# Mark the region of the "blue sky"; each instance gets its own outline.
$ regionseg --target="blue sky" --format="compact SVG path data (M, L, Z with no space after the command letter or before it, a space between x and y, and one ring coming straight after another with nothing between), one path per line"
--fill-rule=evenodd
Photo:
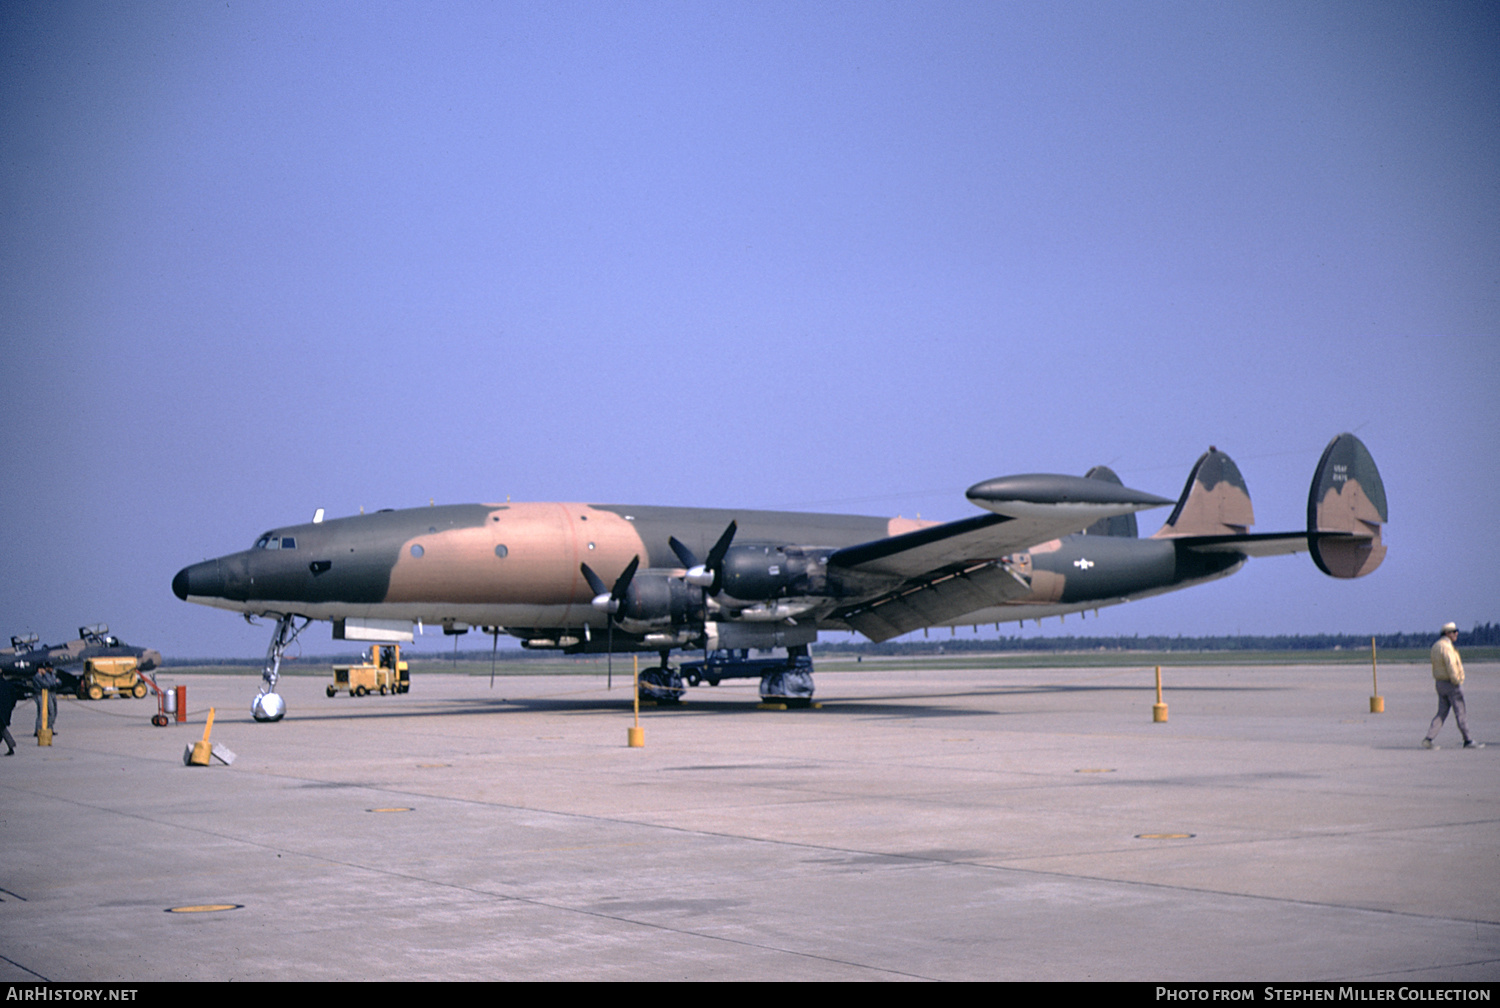
M270 631L172 597L170 578L184 564L245 547L266 527L365 509L500 499L552 499L966 517L965 487L1000 474L1113 466L1129 485L1175 497L1193 460L1212 443L1235 457L1253 493L1261 532L1300 527L1313 465L1333 434L1356 430L1383 469L1392 513L1386 565L1357 583L1324 579L1305 556L1258 561L1226 582L1044 626L1045 633L1382 632L1497 619L1500 396L1500 14L1489 4L1246 3L951 4L1 4L0 9L0 323L10 381L0 431L13 488L3 501L8 561L0 595L0 632L59 638L94 620L173 656L261 653ZM317 628L306 648L337 650Z

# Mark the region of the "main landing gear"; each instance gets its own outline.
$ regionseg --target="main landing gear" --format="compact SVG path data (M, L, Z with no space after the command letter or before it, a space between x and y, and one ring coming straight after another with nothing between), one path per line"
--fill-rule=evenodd
M790 707L806 707L810 705L814 694L813 665L806 646L789 647L784 669L770 669L762 674L760 688L762 702L781 702Z
M285 701L275 690L279 677L279 668L285 650L310 623L311 619L304 619L301 626L296 626L294 614L281 615L277 620L271 643L268 649L263 670L263 681L258 694L251 703L251 711L255 720L261 722L278 722L286 713Z
M789 647L785 658L749 659L749 649L724 649L708 652L704 659L682 663L682 673L690 687L704 682L716 687L721 680L733 678L759 678L762 702L780 703L790 707L810 706L814 691L812 660L805 645Z
M654 702L659 705L675 705L680 703L684 690L684 681L680 672L669 665L670 650L661 650L661 666L640 671L638 694L641 701Z

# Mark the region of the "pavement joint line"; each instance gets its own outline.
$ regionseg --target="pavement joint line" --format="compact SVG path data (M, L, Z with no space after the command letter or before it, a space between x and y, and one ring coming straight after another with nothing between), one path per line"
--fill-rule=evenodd
M19 962L4 955L0 955L0 959L36 977L43 982L52 982L50 978L31 969Z
M1441 969L1453 969L1474 966L1484 966L1500 963L1500 958L1488 958L1484 959L1436 964ZM1369 974L1371 978L1377 977L1400 976L1413 972L1423 972L1421 968L1398 970ZM1361 982L1380 982L1371 980ZM1328 982L1338 982L1336 981L1324 981Z

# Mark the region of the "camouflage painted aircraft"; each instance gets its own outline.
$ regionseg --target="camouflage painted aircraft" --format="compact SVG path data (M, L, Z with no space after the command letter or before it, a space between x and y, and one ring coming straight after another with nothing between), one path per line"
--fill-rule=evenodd
M50 646L39 646L37 634L11 637L12 648L0 650L0 674L13 679L29 679L41 665L48 665L57 671L66 689L70 690L77 688L77 676L65 671L74 666L81 666L86 660L101 657L136 657L140 671L150 671L161 665L162 657L158 650L130 646L111 634L106 624L79 627L79 637L66 643Z
M1123 486L1112 471L1098 466L1084 477L1034 473L976 483L966 494L985 513L946 523L840 515L571 503L472 504L387 511L271 529L244 551L185 567L172 581L179 599L277 620L259 693L251 706L257 720L277 720L286 708L275 690L282 653L312 620L333 621L335 639L411 640L414 626L441 625L450 634L476 627L517 636L526 647L578 652L657 651L662 665L643 674L643 689L659 697L680 697L684 681L668 661L671 649L787 649L776 669L756 668L763 695L807 697L813 692L807 648L822 631L856 631L877 642L920 628L1018 621L1089 610L1227 577L1253 557L1308 551L1325 574L1345 579L1369 574L1382 562L1387 505L1378 469L1364 445L1350 433L1330 442L1315 470L1304 531L1252 535L1253 511L1244 480L1229 456L1213 448L1199 458L1165 525L1149 539L1138 538L1135 512L1174 502Z

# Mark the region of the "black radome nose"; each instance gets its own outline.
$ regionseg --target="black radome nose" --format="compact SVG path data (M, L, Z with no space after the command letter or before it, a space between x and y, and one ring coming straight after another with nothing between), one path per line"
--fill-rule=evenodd
M181 600L187 601L190 596L197 598L214 598L223 597L225 593L225 576L220 560L209 560L188 566L177 573L172 582L173 593Z

